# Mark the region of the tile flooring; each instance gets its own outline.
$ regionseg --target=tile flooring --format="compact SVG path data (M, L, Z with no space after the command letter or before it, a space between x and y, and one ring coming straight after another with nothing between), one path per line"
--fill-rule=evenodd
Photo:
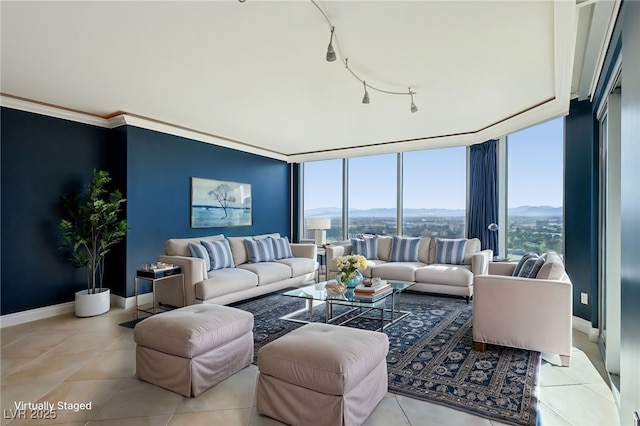
M279 425L277 421L257 414L255 406L257 367L252 365L219 384L197 398L186 398L136 379L134 345L131 330L117 325L134 318L134 311L115 308L100 317L78 319L71 314L1 329L1 399L3 415L2 425L64 424L69 425L205 425L209 426L222 425ZM588 341L586 334L574 330L574 346L570 368L559 367L559 358L545 354L540 377L541 425L619 425L618 413L607 383L603 378L603 364L596 344ZM364 425L495 425L499 423L434 404L388 393ZM72 403L91 402L91 410L56 410L56 419L14 419L15 402L63 402Z

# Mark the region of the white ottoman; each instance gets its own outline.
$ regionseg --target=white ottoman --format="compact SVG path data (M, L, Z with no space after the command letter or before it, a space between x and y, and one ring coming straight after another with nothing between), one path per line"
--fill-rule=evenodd
M216 384L252 363L254 347L253 332L253 315L245 311L221 305L193 305L152 316L138 323L134 329L134 340L136 344L136 375L140 379L188 397L197 396Z
M292 425L322 425L333 426L362 424L386 394L388 383L386 356L389 345L387 335L383 333L318 323L312 323L301 327L264 346L258 353L259 375L257 389L257 409L259 413Z

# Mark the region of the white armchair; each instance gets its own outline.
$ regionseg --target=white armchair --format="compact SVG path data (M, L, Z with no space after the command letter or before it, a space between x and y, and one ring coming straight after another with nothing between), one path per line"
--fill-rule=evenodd
M572 344L572 284L564 269L560 257L554 253L548 253L545 265L549 263L544 274L542 268L536 278L524 278L510 276L517 264L513 263L491 263L489 275L476 276L474 282L473 333L474 348L479 351L484 351L487 343L497 345L559 354L562 366L569 366ZM558 261L562 268L558 269Z

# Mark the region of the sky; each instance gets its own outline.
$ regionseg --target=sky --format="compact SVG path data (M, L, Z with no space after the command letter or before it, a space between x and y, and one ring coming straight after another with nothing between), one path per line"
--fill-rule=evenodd
M548 205L554 207L562 206L563 192L563 117L508 135L508 207ZM403 182L404 197L403 208L430 208L465 209L466 169L466 147L453 147L404 153ZM349 206L353 209L396 208L397 157L395 153L370 156L350 158L349 163ZM305 163L305 210L327 207L341 207L342 159Z

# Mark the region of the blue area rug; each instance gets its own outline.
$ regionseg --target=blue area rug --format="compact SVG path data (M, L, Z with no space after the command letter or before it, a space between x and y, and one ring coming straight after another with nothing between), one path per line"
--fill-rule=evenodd
M473 350L472 333L472 305L459 298L441 297L407 292L402 295L402 310L410 311L411 315L384 330L390 340L390 350L387 356L390 392L443 405L504 423L518 425L537 425L537 389L541 357L538 352L488 345L486 352L482 353ZM257 299L236 303L235 307L254 313L255 322L254 333L256 355L261 347L303 324L279 319L285 315L305 307L303 300L274 293ZM360 328L373 329L379 327L380 321L360 318L346 325ZM324 322L325 310L322 306L314 308L314 321ZM308 319L308 314L303 312L298 319Z

